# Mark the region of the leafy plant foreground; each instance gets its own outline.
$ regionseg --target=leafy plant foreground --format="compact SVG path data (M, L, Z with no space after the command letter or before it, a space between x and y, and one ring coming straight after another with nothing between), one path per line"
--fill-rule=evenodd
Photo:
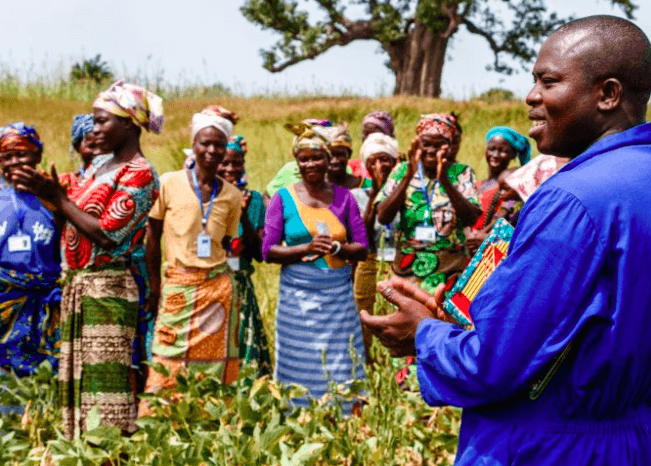
M417 392L403 392L396 386L389 357L385 353L380 364L368 372L368 380L354 382L348 386L333 387L333 394L305 409L292 409L290 399L303 393L301 386L283 387L267 377L253 380L254 368L244 369L239 379L233 386L222 385L216 375L209 372L193 372L177 377L178 389L145 396L153 408L154 416L138 419L139 430L132 437L122 437L117 428L99 426L100 420L94 411L89 414L89 430L77 441L66 441L61 432L59 411L56 402L56 381L47 365L42 366L34 377L24 379L10 378L1 397L2 403L27 405L24 416L11 415L0 418L0 464L17 465L74 466L89 465L283 465L443 465L452 463L457 439L459 411L449 408L433 408L426 406ZM337 401L354 396L361 398L365 403L359 414L344 416ZM381 351L376 346L373 351L378 356Z

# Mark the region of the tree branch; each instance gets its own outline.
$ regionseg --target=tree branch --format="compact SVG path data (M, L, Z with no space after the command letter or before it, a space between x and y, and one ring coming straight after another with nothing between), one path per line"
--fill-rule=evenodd
M268 66L267 69L272 73L280 72L289 67L300 62L314 58L335 46L344 46L356 40L369 40L375 38L375 29L371 23L366 21L354 21L346 20L347 24L345 33L334 27L336 32L334 36L326 40L321 44L310 51L293 57L277 65Z
M439 35L444 38L450 38L457 30L459 26L463 21L463 17L457 13L458 7L457 5L450 5L446 4L441 7L442 12L448 19L448 24L445 30L441 33Z
M483 30L478 27L472 22L466 18L463 20L463 24L465 25L469 32L479 35L485 38L489 44L489 45L492 50L496 55L500 52L504 51L505 49L504 45L499 46L491 34Z

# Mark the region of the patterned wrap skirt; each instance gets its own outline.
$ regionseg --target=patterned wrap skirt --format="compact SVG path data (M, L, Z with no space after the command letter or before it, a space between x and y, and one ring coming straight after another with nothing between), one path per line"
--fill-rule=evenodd
M137 407L131 370L133 347L139 313L139 288L130 270L124 266L108 267L104 269L72 271L66 279L62 294L61 313L61 343L59 367L59 391L65 435L69 439L79 436L86 428L87 417L94 406L98 406L101 425L119 427L124 433L133 433L136 429Z
M239 300L238 306L239 310L240 325L239 330L239 357L242 365L249 365L254 364L257 370L257 375L260 376L271 374L271 363L267 339L261 318L254 287L251 278L251 272L247 270L242 270L234 274L235 282L238 290L237 293Z
M351 380L365 378L364 366L365 356L360 322L353 294L350 266L337 269L321 269L301 263L282 267L277 313L275 347L275 366L274 378L280 382L305 386L309 392L307 397L293 399L296 406L309 406L309 396L318 399L329 392L330 383L341 384ZM342 403L343 412L351 412L352 402ZM355 354L355 361L351 355L352 349Z
M219 366L222 382L229 385L237 379L239 372L238 322L239 316L234 306L237 302L237 289L233 284L233 279L227 265L223 264L212 269L186 268L168 266L161 294L161 304L156 321L152 350L152 362L165 365L171 374L167 377L153 370L149 371L145 392L153 393L161 389L173 388L176 384L176 375L182 372L189 366ZM140 414L147 414L146 407L142 406L145 410Z

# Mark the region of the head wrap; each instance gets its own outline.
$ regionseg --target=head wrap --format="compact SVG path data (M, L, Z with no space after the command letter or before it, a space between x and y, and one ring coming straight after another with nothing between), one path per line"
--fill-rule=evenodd
M381 129L383 133L392 137L395 137L395 128L393 119L390 114L384 111L377 110L368 114L364 117L362 121L362 125L368 124L372 124L377 126Z
M218 105L212 105L203 109L200 113L207 115L219 116L228 120L234 125L238 122L239 118L238 114Z
M0 152L17 151L42 152L43 145L37 132L33 126L28 126L21 122L17 122L8 125L0 129Z
M329 155L330 153L328 146L329 141L326 135L319 131L317 127L313 127L303 122L297 125L289 123L285 124L284 127L295 135L293 142L292 151L295 157L301 149L306 149L325 150Z
M162 98L155 94L150 92L143 88L120 80L115 83L106 91L100 93L93 104L93 107L107 111L117 116L130 118L138 126L148 131L158 134L161 132L164 121L163 104Z
M247 141L239 134L231 138L231 139L227 145L227 149L231 149L236 151L244 157L247 151Z
M453 142L460 134L460 129L457 118L455 115L441 113L432 113L428 114L422 115L416 131L418 136L429 135L441 136L451 142Z
M331 120L325 119L307 118L309 119L304 119L302 122L310 126L314 126L326 128L329 128L334 126L334 124Z
M74 146L80 144L84 137L92 131L94 126L94 118L92 114L79 114L74 117L71 129L71 141Z
M352 138L349 131L348 126L346 122L342 122L336 126L331 127L326 130L327 136L329 143L330 147L344 147L352 151Z
M231 149L241 154L244 159L247 151L247 142L242 136L238 134L232 138L227 145L227 149ZM236 183L237 187L242 188L246 187L248 183L248 178L245 171L244 171Z
M525 165L531 159L531 146L527 137L523 136L511 128L504 126L498 126L489 130L486 136L486 142L488 143L492 137L497 136L503 137L515 151L519 160L521 166Z
M359 153L364 165L372 155L380 153L385 153L395 160L397 160L399 153L399 149L397 141L393 138L382 133L374 133L369 135L362 145Z
M210 112L206 112L202 111L201 113L194 114L192 120L192 139L193 141L199 131L209 127L213 127L224 135L228 141L231 139L233 132L233 123L228 119Z

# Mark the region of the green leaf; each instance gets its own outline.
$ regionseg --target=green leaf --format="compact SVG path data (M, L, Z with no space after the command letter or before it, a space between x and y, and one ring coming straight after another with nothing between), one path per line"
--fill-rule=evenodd
M322 449L323 449L324 445L323 443L305 443L292 455L290 464L293 466L302 466L316 459Z
M93 430L97 428L101 425L101 418L99 405L94 405L88 413L86 419L86 425L88 430Z

